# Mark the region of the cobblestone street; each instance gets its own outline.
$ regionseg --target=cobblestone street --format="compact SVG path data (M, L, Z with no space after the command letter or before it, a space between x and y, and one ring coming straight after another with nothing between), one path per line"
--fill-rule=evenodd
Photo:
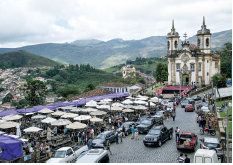
M139 134L139 140L134 140L136 139L131 140L131 134L125 138L123 138L123 143L117 144L114 143L109 146L111 150L113 155L110 155L110 162L113 163L177 163L177 157L180 153L187 154L192 163L195 152L187 150L177 150L176 147L175 137L175 133L173 133L173 139L166 141L161 147L155 146L144 146L143 141L145 134ZM195 150L199 149L199 139L207 136L212 137L214 136L203 134L205 135L200 135L200 128L196 120L197 114L194 112L185 112L184 109L179 106L176 111L176 117L174 122L171 117L170 119L164 121L164 125L168 127L169 130L172 126L174 130L178 126L181 132L190 132L195 133L198 137L198 144ZM215 136L216 138L218 135L218 131Z

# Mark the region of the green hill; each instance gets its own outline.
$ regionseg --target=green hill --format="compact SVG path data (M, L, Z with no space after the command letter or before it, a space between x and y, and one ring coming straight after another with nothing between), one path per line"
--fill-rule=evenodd
M24 67L31 67L48 66L52 66L59 65L59 63L44 57L37 55L33 54L23 50L18 50L20 51L15 51L4 53L5 54L0 54L0 68L7 68Z
M139 40L131 40L113 39L106 42L98 40L78 40L71 43L58 44L50 43L26 46L18 48L0 48L0 53L18 50L24 50L53 60L65 64L89 64L96 68L106 68L123 63L124 63L128 60L134 60L138 57L145 57L147 58L156 57L167 54L167 41L166 36L154 36L146 38ZM212 50L221 49L224 43L232 41L232 36L231 34L232 30L228 30L221 32L212 34L212 38L211 42ZM187 39L191 43L196 44L196 35Z

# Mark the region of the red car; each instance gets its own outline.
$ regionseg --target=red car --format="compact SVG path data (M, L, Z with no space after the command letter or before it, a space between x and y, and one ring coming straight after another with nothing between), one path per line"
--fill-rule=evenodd
M176 143L177 150L182 149L189 149L195 151L195 146L196 146L198 142L198 138L197 135L193 134L195 133L187 132L182 132L182 133L179 138L177 142Z
M185 107L185 112L189 111L193 112L195 109L195 107L191 104L187 104Z

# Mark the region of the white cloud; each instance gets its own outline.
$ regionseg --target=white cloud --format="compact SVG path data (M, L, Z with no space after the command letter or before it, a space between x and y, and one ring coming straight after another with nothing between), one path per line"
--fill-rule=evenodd
M106 41L115 38L121 38L125 40L136 39L140 39L152 36L164 36L171 30L172 20L175 19L175 28L180 34L182 40L185 32L191 37L201 28L203 16L206 18L206 24L212 33L230 29L232 28L232 4L231 0L197 0L193 1L181 0L119 0L57 0L0 0L0 47L15 47L32 44L54 42L58 43L69 42L79 39L98 39ZM57 24L58 19L64 22L64 26Z

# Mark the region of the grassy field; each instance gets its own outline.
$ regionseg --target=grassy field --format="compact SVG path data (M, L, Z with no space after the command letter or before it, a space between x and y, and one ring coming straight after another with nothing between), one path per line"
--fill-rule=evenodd
M224 118L226 117L226 112L220 112L220 116ZM232 107L230 107L228 111L229 115L232 115Z
M232 134L232 122L228 122L229 129L228 132L230 134ZM222 121L222 123L223 123L223 122ZM225 128L224 129L225 131Z
M217 101L217 106L221 107L222 105L225 101L219 101L218 103ZM232 100L229 100L230 103L232 103Z

